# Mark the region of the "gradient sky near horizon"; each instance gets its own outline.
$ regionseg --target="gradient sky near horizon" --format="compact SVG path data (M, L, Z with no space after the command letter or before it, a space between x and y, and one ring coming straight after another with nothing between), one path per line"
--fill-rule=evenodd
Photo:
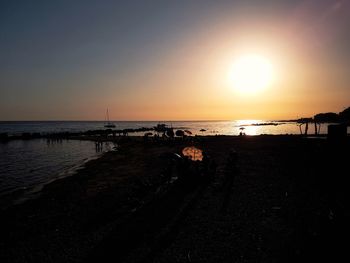
M65 1L21 1L1 0L0 5L0 120L103 120L108 106L112 120L218 120L241 119L287 119L312 116L320 112L339 112L350 105L350 1L316 0L264 0L223 1L219 0L135 1L91 1L87 0ZM259 53L270 61L274 68L275 78L271 85L262 92L248 96L235 92L228 76L233 63L241 54Z

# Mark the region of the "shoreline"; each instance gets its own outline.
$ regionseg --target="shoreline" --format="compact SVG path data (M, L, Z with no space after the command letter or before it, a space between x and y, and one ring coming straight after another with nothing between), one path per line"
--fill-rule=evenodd
M87 163L93 160L96 160L102 157L106 152L102 152L94 157L86 158L74 165L70 167L68 167L62 171L57 173L58 174L48 181L32 187L29 188L31 189L25 189L22 197L20 197L12 201L12 202L13 203L8 206L19 205L25 203L26 201L33 200L39 197L40 197L41 193L44 189L47 186L53 183L58 180L62 180L68 177L73 176L80 170L84 169Z
M105 153L110 151L114 151L115 149L109 145L105 145L100 151L96 151L93 156L87 157L79 160L67 166L62 167L55 172L49 173L47 175L43 174L42 177L45 178L47 177L47 180L42 180L42 182L25 187L18 187L11 190L12 191L3 192L1 196L1 205L0 210L4 210L9 207L18 204L20 204L28 200L37 198L45 186L50 184L57 180L64 179L66 177L73 176L78 170L83 169L88 162L99 158Z

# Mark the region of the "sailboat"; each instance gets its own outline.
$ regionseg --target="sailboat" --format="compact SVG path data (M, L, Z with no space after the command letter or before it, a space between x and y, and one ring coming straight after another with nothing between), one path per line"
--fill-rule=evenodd
M104 127L109 128L114 128L117 126L111 122L110 123L109 116L108 108L107 107L106 120L107 121L104 126Z

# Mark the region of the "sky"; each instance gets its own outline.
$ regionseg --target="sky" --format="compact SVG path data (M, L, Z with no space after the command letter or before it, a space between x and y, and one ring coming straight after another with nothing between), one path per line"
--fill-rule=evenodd
M0 120L103 120L107 107L112 120L185 120L292 119L311 116L320 112L339 112L350 105L350 0L339 1L329 0L273 0L257 1L185 0L169 1L165 0L91 1L87 0L63 1L36 1L0 0ZM230 76L235 60L247 54L259 54L269 61L273 67L274 78L269 85L255 94L244 94L236 90ZM252 79L255 73L251 72Z

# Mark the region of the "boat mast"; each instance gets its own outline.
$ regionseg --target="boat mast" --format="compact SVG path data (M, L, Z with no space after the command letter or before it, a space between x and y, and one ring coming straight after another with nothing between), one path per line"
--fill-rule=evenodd
M109 118L109 112L107 107L107 124L109 124L110 123Z

